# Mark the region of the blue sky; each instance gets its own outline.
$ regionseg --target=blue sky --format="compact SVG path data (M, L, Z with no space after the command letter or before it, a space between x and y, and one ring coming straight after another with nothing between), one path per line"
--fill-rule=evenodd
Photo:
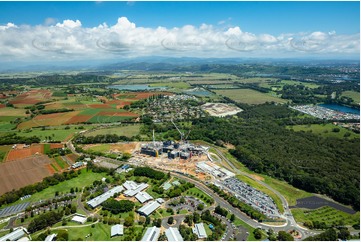
M139 26L148 27L154 27L163 26L168 28L189 25L199 26L203 23L217 25L221 21L226 21L225 25L238 26L243 30L258 34L264 33L275 34L298 32L321 31L335 31L341 34L358 33L360 28L359 22L360 12L359 2L129 2L22 2L0 2L0 24L11 22L19 25L23 24L36 25L43 24L46 18L51 18L61 21L67 19L80 20L84 27L94 27L101 23L114 24L120 16L124 16Z
M350 2L338 1L340 2L0 2L0 62L31 61L104 60L115 60L122 58L149 56L197 57L274 58L360 58L360 3L356 1Z

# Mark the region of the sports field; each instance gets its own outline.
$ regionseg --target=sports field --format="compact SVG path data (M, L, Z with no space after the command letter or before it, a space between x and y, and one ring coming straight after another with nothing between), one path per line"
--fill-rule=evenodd
M223 96L227 97L237 102L245 103L250 104L261 104L267 102L285 103L288 101L286 100L269 95L271 94L263 93L249 89L229 89L227 90L215 90L216 93Z

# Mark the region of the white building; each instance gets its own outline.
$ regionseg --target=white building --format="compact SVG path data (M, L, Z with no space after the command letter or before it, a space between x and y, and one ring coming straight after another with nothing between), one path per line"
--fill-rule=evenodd
M157 228L155 225L154 227L148 228L146 232L141 240L142 241L157 241L160 234L160 228Z
M206 238L207 236L204 226L204 224L203 223L199 223L194 225L196 226L192 229L193 233L197 234L198 238L201 239Z
M21 227L19 228L8 234L7 234L4 236L0 238L0 241L16 241L23 237L24 236L26 236L26 230L23 228Z
M150 202L145 205L139 209L138 208L138 213L142 214L140 215L148 216L153 212L160 207L160 204L158 202L154 201Z
M142 183L138 184L133 181L126 181L123 185L123 187L127 190L124 193L124 195L130 197L134 196L138 193L142 191L148 187L149 185L145 183Z
M54 233L50 235L48 235L45 239L45 241L53 241L53 239L58 235Z
M98 206L105 201L110 198L116 193L119 193L123 191L123 186L117 186L99 196L87 202L87 204L93 208L97 207Z
M165 230L165 234L167 238L168 241L184 241L178 229L179 228L173 228L171 227Z
M87 220L87 218L85 216L81 215L76 215L70 220L81 224L84 224Z
M139 192L135 197L140 203L144 203L148 201L153 199L153 197L146 192Z
M117 236L121 235L119 236L122 236L124 232L124 228L123 225L118 224L111 227L111 237Z

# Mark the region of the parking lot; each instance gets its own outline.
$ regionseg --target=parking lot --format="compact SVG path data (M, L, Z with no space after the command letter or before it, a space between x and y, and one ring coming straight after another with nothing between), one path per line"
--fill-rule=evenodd
M267 216L271 218L275 218L280 216L279 212L273 200L266 194L233 177L234 178L229 178L223 181L221 184L235 195L236 198L250 205L254 208L260 211Z

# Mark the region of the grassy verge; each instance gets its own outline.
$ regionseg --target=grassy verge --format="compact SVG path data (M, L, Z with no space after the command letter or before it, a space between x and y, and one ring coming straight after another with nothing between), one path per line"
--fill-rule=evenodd
M185 195L189 195L195 197L196 197L202 201L208 206L212 205L207 201L209 200L213 199L212 198L199 189L195 187L188 189L187 191L182 194Z
M63 169L67 167L67 165L64 161L60 156L57 156L53 158L55 159L55 160L59 166Z

